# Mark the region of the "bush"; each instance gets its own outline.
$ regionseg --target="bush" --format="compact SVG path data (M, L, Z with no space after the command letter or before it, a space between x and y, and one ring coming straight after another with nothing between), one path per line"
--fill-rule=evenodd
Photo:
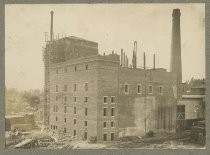
M152 131L148 131L146 134L147 137L154 137L154 132Z

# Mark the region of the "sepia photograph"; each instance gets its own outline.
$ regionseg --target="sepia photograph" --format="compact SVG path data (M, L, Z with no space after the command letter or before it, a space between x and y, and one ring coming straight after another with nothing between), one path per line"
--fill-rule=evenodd
M205 121L206 101L205 14L205 3L125 3L113 4L5 4L5 145L6 149L135 149L206 149L206 125Z

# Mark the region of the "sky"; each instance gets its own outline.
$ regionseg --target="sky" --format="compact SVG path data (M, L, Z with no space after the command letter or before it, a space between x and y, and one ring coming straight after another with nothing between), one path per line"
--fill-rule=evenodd
M5 8L5 84L7 88L15 88L19 90L39 89L43 90L44 84L44 77L43 48L45 45L45 36L44 32L50 32L50 11L54 10L54 35L65 36L76 36L93 41L98 42L100 55L104 53L109 54L113 50L120 55L121 48L123 48L131 64L133 49L134 40L138 42L137 61L137 66L143 66L143 52L146 52L146 59L147 67L153 67L153 54L156 54L156 67L165 68L169 71L170 65L171 40L172 18L172 13L173 9L179 8L181 12L181 37L182 59L182 76L183 82L192 78L205 78L205 4L188 3L187 4L23 4L7 4Z

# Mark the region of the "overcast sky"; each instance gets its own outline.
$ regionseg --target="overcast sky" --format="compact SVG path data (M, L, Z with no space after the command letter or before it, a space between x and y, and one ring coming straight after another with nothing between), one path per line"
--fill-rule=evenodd
M6 88L16 88L21 90L36 89L43 89L44 83L44 65L42 59L42 49L45 44L45 39L44 32L50 32L50 11L54 10L54 31L55 35L59 33L61 38L61 35L81 37L93 41L98 42L99 46L99 53L109 53L113 50L120 55L120 49L123 48L129 58L129 62L131 62L133 46L135 40L138 42L137 65L142 67L143 52L146 52L147 66L152 67L153 52L157 58L157 67L165 68L169 71L170 65L172 14L173 9L179 8L181 11L182 69L184 82L192 77L197 78L201 78L205 77L205 28L204 26L205 8L204 4L193 4L90 4L75 4L51 5L47 4L39 5L24 5L18 4L6 5L5 20L5 29L6 33L5 42L6 47L5 58Z

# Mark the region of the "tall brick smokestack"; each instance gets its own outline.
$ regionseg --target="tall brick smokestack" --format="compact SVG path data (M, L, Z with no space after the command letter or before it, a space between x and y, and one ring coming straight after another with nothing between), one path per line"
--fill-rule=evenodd
M172 32L171 49L171 58L170 71L176 75L177 77L177 99L179 99L181 98L181 94L182 90L181 91L182 76L182 72L181 55L181 42L180 25L180 15L181 17L180 9L174 9L172 15Z
M53 11L49 12L51 13L51 21L50 34L50 41L54 40L53 39L53 16L54 12Z

